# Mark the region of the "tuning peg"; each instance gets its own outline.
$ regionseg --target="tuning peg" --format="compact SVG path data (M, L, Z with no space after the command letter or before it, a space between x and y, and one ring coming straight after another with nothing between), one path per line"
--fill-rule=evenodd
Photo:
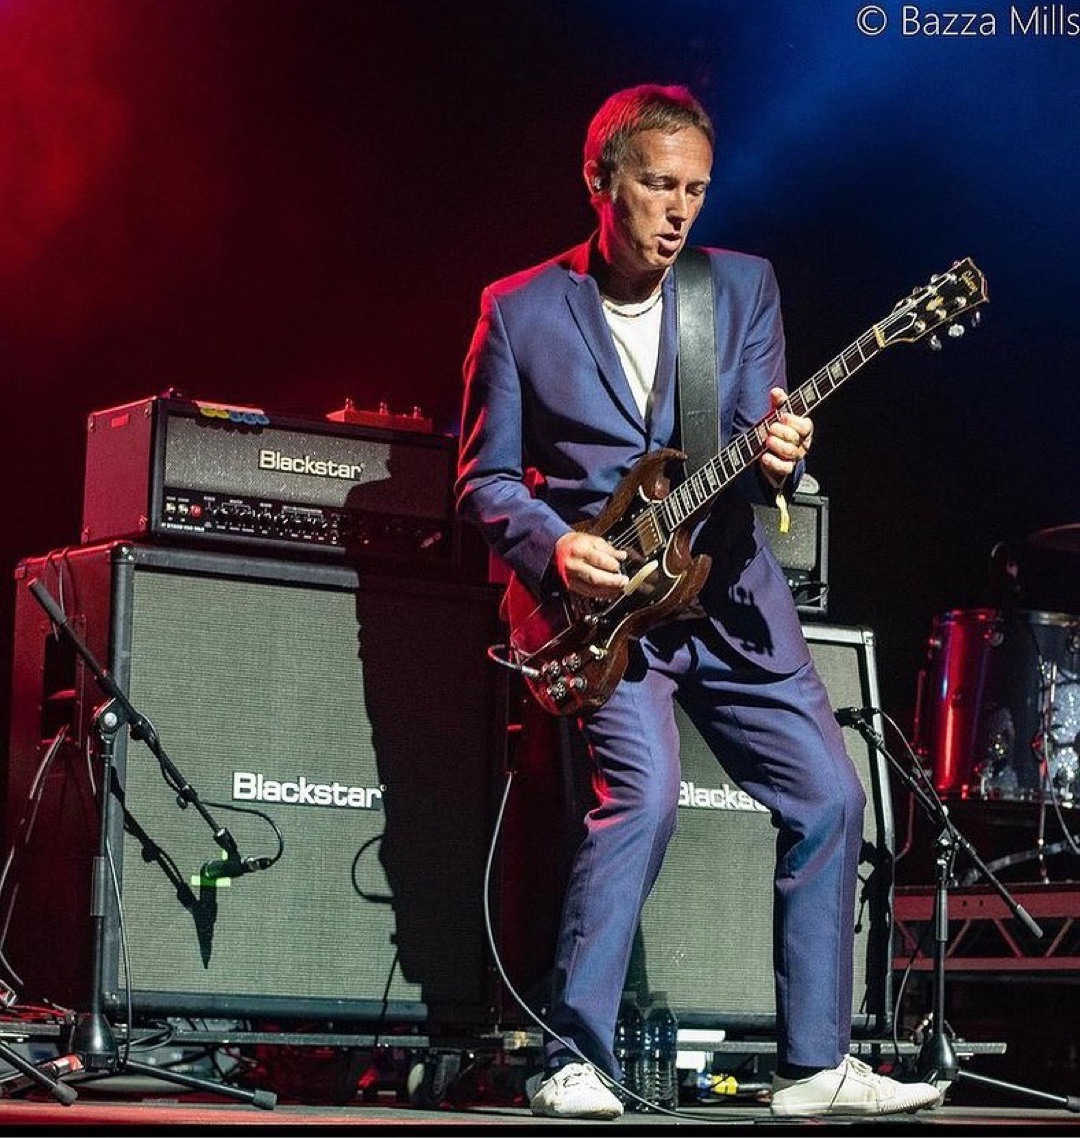
M977 310L971 314L970 324L973 329L977 328L980 324L982 315L981 311Z
M965 328L963 325L954 323L948 326L947 331L948 336L952 338L959 338L963 336L965 332Z
M940 339L936 333L931 335L928 342L930 347L933 351L942 351L942 344Z

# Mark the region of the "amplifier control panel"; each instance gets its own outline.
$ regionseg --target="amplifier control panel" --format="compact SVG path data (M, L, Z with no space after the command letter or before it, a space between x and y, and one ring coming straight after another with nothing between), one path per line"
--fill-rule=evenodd
M359 412L318 420L271 415L258 409L228 408L167 394L92 413L88 419L81 543L92 544L118 539L167 539L205 545L298 552L330 560L353 558L399 561L458 570L462 531L451 501L458 439L418 429L405 430L351 421ZM410 424L428 425L421 416L409 416Z
M254 540L269 546L296 548L298 544L337 550L356 555L370 554L376 557L445 560L451 555L452 527L437 520L324 506L301 505L277 500L165 488L161 503L159 529L172 533L207 538Z

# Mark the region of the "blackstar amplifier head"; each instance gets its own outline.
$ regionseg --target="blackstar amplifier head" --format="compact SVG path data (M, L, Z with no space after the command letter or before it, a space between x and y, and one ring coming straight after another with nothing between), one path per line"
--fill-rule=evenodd
M163 395L92 413L88 418L81 541L85 544L122 537L295 551L326 558L362 557L446 565L457 562L458 539L451 498L458 440L449 435L381 428L339 421L290 418L261 410Z

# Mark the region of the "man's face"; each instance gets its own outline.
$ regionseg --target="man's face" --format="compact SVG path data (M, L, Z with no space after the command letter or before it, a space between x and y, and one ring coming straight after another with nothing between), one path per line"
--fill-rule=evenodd
M601 247L610 261L628 276L664 270L673 263L703 205L711 171L712 148L706 136L697 127L688 127L671 134L652 129L633 136L626 159L616 172L600 206Z

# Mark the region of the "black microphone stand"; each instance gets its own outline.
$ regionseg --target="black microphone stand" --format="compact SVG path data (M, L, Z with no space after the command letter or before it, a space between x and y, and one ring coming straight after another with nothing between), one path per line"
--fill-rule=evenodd
M43 1067L36 1066L0 1039L0 1057L20 1074L7 1076L0 1081L0 1098L4 1094L5 1088L15 1084L30 1086L35 1084L48 1092L51 1096L64 1105L71 1105L78 1096L72 1088L62 1083L48 1068L59 1069L53 1064L47 1064Z
M1001 1091L1028 1096L1075 1113L1080 1113L1080 1096L1056 1095L964 1070L945 1027L945 965L948 941L948 892L954 860L959 849L968 855L1016 918L1022 922L1036 938L1042 938L1043 930L1006 889L955 825L936 792L924 781L919 781L890 751L863 711L857 710L836 716L843 725L854 727L885 759L933 823L940 827L936 842L933 920L934 947L931 1031L922 1044L917 1059L917 1069L920 1079L945 1089L955 1081L965 1080Z
M115 737L126 726L132 739L144 741L160 763L170 785L177 791L177 802L181 809L193 804L212 830L215 839L231 860L240 858L233 838L225 828L218 826L191 786L167 756L152 724L134 708L126 695L72 627L65 614L39 579L29 582L29 590L89 668L107 698L96 710L93 719L101 763L98 842L91 881L91 975L87 1010L77 1018L68 1044L79 1061L74 1067L81 1077L116 1073L129 1070L181 1085L230 1097L264 1109L273 1109L277 1096L272 1092L239 1088L133 1060L126 1052L122 1059L113 1029L104 1012L104 940L109 858L108 853L109 813L115 775Z

